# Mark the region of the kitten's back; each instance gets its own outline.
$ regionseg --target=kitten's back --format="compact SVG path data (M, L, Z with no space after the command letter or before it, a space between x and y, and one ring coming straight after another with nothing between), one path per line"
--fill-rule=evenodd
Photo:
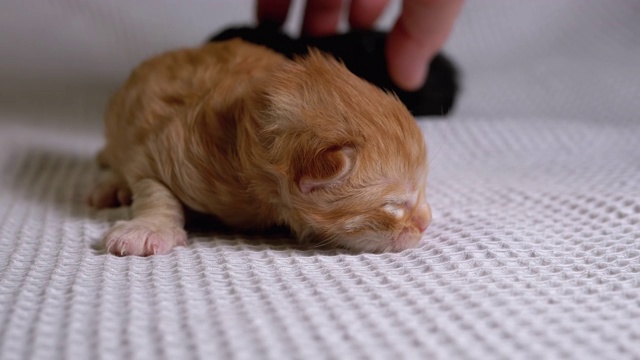
M198 48L182 49L165 53L147 60L136 67L125 84L114 95L109 103L105 118L107 144L104 154L108 163L113 166L121 162L126 162L131 147L142 144L149 136L157 133L173 122L188 119L183 112L192 111L206 96L209 107L223 113L239 99L246 97L257 81L283 62L285 58L264 47L247 43L238 39L224 42L207 44Z

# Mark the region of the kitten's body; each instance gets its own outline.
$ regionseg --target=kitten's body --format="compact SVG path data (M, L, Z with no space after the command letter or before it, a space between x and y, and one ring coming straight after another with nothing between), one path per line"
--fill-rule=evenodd
M422 135L411 116L398 100L356 77L334 60L315 52L306 58L291 61L265 48L234 40L164 54L141 64L111 100L106 115L107 144L99 159L110 167L110 177L95 189L89 200L93 206L102 207L128 203L133 194L133 220L118 223L105 235L106 247L116 254L145 255L168 252L173 246L186 244L182 206L214 215L227 224L240 229L259 229L277 225L288 225L299 237L332 242L359 250L403 249L414 244L430 220L430 213L425 201L426 151Z

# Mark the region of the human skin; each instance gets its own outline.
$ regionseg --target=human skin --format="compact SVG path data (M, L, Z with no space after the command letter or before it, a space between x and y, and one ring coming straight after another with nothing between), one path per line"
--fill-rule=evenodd
M427 65L442 47L450 34L464 0L404 0L400 14L388 37L386 47L386 55L391 79L401 88L408 91L414 91L422 86L427 76ZM342 9L342 0L308 0L305 9L302 32L310 36L322 36L332 34L336 32ZM350 0L348 22L353 29L370 29L389 3L389 0ZM292 0L257 0L257 16L259 21L269 21L283 24L287 17Z

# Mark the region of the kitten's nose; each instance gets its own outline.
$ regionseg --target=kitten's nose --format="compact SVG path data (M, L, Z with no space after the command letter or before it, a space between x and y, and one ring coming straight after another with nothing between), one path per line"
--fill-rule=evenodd
M428 226L428 224L427 222L423 220L418 218L414 218L414 223L421 233L425 232Z
M429 205L420 205L416 210L412 217L412 221L414 225L418 228L421 233L425 232L431 221L431 210Z

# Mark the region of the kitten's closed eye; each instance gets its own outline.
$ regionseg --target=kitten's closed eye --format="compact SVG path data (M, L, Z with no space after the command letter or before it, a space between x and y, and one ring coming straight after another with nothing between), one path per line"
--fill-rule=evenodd
M404 217L406 213L406 204L403 202L391 202L393 203L388 203L383 206L383 210L388 213L392 215L397 219L400 219Z
M418 204L418 197L415 193L406 197L406 200L403 199L399 200L389 201L383 206L383 210L396 218L396 219L401 220L410 215L411 222L420 232L424 232L431 219L430 210L427 204Z

